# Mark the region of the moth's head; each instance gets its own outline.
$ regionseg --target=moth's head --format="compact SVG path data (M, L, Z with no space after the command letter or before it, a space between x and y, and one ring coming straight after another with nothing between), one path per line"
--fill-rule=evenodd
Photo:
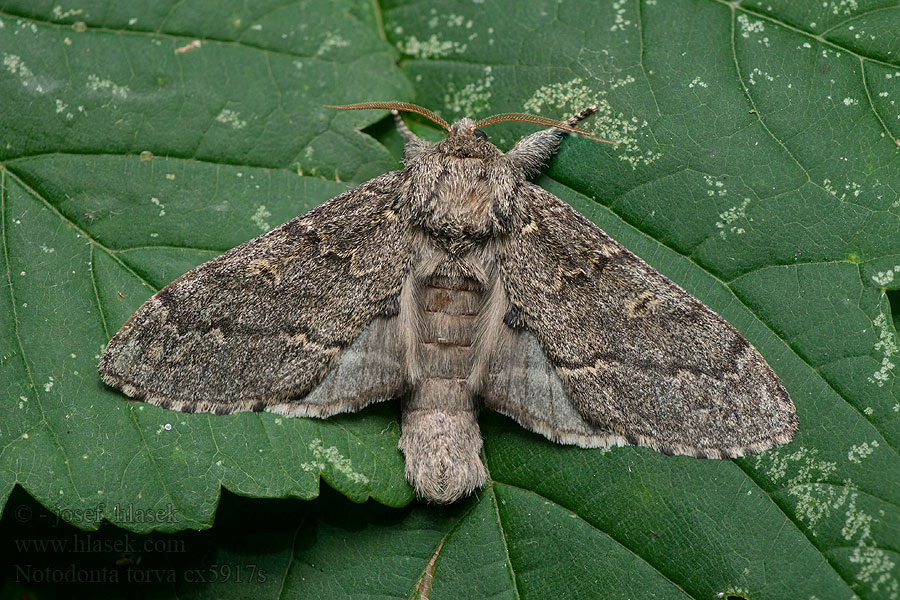
M475 121L467 117L456 122L451 125L446 121L428 109L407 102L369 102L365 103L327 107L342 109L390 109L396 116L398 111L413 112L424 116L439 125L449 133L448 137L432 146L435 152L457 158L477 158L485 160L501 155L501 151L488 140L488 136L481 128L505 121L517 121L549 126L560 130L578 133L592 140L608 143L613 143L592 136L586 132L573 126L577 121L564 122L523 113L503 113ZM401 132L408 141L407 150L412 143L422 146L430 145L416 137L402 125ZM576 118L582 118L597 109L591 107L590 112L586 111Z
M456 158L476 158L485 160L502 155L501 151L489 141L488 135L482 130L478 128L478 123L469 118L463 118L449 127L449 136L435 145L435 151Z

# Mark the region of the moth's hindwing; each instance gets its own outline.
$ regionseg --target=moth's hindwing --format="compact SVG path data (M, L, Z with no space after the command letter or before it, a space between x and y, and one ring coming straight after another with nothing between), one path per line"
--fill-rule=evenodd
M556 441L592 446L627 443L648 446L662 452L707 457L731 457L758 452L790 440L798 428L795 409L784 387L756 349L730 324L601 231L579 213L545 190L530 184L518 199L525 216L520 230L498 247L498 265L511 303L504 349L495 358L485 396L485 405Z
M292 415L323 416L359 409L367 404L399 395L403 382L394 324L398 297L408 260L410 239L395 210L399 172L384 175L340 195L313 210L190 271L149 299L113 337L101 359L100 371L104 381L131 396L168 408L223 414L239 411L266 410Z

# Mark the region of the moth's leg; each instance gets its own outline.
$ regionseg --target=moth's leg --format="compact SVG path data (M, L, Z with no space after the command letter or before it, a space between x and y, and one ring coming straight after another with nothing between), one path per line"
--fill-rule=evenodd
M520 140L505 156L510 159L529 174L533 175L539 173L557 151L561 140L570 132L556 127L534 133ZM578 123L598 110L595 105L587 108L562 123L567 126L575 127Z
M397 110L392 110L391 113L393 115L398 131L407 143L417 141L420 139L414 135L405 123Z

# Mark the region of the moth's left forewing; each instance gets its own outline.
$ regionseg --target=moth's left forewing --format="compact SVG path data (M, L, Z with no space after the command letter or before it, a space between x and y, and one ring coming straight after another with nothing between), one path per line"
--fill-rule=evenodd
M411 240L396 211L401 175L396 171L365 183L255 239L233 249L187 273L149 299L113 337L101 358L100 372L105 382L135 398L180 411L226 413L262 410L297 416L324 416L356 410L368 404L393 397L404 389L396 327L397 300L406 270Z
M509 329L496 359L509 361L525 378L519 387L530 387L527 395L511 393L496 362L484 395L486 406L512 416L524 425L556 441L589 446L626 443L648 446L662 452L719 458L755 453L790 440L798 427L795 409L784 387L756 349L730 324L604 233L572 208L538 186L529 186L518 200L525 216L521 226L497 250L498 267L511 303L506 322Z

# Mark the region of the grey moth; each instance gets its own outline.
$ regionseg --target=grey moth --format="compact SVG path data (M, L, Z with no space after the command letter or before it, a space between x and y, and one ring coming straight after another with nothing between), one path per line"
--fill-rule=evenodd
M400 102L375 102L336 108L393 110L406 144L404 168L375 178L188 272L150 298L112 338L99 363L102 380L133 398L174 410L227 414L242 411L265 411L291 416L324 418L395 398L401 399L401 449L408 479L420 497L436 503L454 502L481 487L486 479L478 420L480 409L495 410L555 442L586 447L633 444L668 453L710 458L737 457L789 442L799 426L795 409L781 382L754 347L727 322L610 237L561 200L529 181L555 154L563 137L594 110L590 108L564 122L513 113L449 124L427 109ZM523 138L503 154L479 128L505 120L523 120L551 127ZM436 144L415 137L400 119L397 110L421 113L449 132Z

